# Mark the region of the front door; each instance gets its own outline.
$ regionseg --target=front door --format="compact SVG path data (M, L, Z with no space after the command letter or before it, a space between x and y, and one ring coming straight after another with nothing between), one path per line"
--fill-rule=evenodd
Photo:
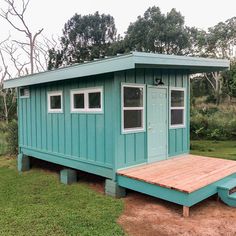
M163 160L167 159L167 152L168 154L167 145L168 132L167 111L167 89L165 88L152 87L148 87L147 100L147 121L148 143L148 161L151 162Z

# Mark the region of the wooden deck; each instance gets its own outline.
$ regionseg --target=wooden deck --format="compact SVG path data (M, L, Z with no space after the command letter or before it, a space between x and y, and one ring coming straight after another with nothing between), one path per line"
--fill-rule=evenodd
M199 156L191 155L187 155L164 161L154 163L146 164L118 171L117 174L123 176L138 180L163 187L176 190L187 193L191 193L197 190L215 182L223 178L232 174L236 173L236 161L226 160L222 159Z

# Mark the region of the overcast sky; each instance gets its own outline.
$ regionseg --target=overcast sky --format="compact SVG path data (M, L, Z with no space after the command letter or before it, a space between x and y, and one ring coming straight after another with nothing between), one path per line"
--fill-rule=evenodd
M205 29L216 24L221 21L224 21L236 15L236 0L220 0L216 1L210 0L198 0L194 1L188 0L122 0L115 1L111 0L43 0L31 0L28 8L27 19L31 28L35 29L44 28L44 34L48 36L52 34L60 36L61 35L61 31L65 22L76 13L84 15L98 11L101 13L109 13L114 17L118 33L123 34L126 30L130 22L134 22L138 15L142 15L147 8L155 5L160 7L161 11L165 13L169 11L173 8L175 8L182 13L185 18L186 25ZM11 32L12 36L14 31L7 23L0 19L0 30L1 28L0 40L7 36ZM4 0L0 0L0 7L4 8Z

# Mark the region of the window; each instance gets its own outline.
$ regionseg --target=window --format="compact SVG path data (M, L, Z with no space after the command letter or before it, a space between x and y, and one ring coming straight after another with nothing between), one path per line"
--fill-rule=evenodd
M20 88L19 92L20 98L29 98L30 95L29 88Z
M75 90L71 90L71 112L102 112L102 93L103 89L99 87L99 88L79 89Z
M122 132L125 133L131 132L144 131L144 99L145 95L144 92L145 87L142 85L122 85Z
M48 92L48 112L51 113L58 113L63 112L62 107L63 106L62 101L62 91L51 91L53 92Z
M181 128L185 127L185 89L183 88L174 88L170 90L171 99L170 103L170 110L171 114L170 115L170 124L171 128Z

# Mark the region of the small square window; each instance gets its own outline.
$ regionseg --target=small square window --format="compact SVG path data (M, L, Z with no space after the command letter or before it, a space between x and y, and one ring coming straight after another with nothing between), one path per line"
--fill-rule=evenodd
M48 112L62 112L62 92L60 91L58 92L48 92Z
M20 96L20 98L29 98L30 93L29 92L29 88L20 88L19 92Z

